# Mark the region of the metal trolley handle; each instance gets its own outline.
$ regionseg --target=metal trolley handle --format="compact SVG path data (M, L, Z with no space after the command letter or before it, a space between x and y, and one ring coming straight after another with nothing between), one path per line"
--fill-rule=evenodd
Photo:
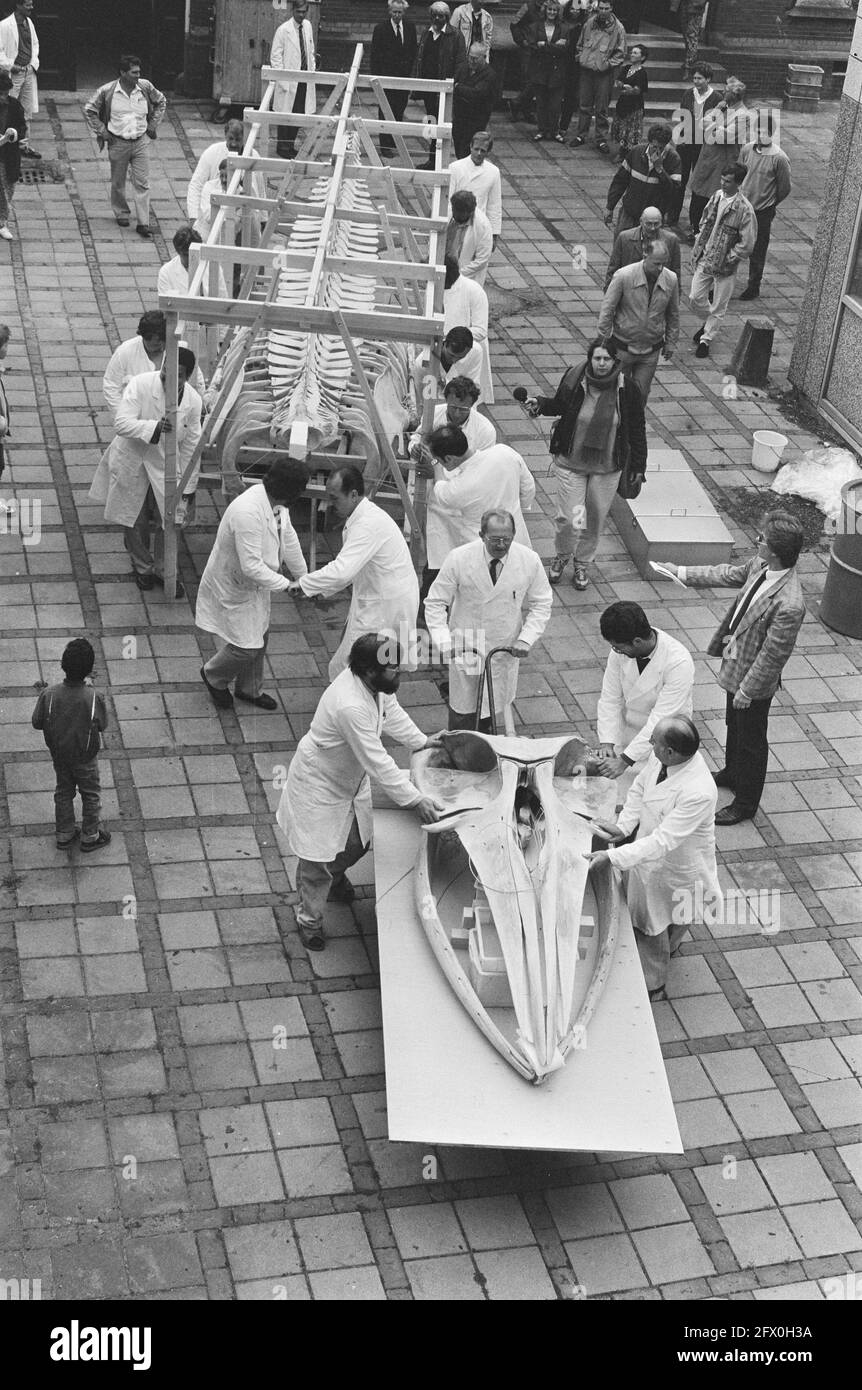
M486 684L488 693L491 732L494 736L498 733L495 708L491 664L493 658L500 653L514 655L514 648L510 646L499 646L490 650L484 658L479 680L475 719L476 728L478 729ZM475 649L471 649L478 657L480 653Z

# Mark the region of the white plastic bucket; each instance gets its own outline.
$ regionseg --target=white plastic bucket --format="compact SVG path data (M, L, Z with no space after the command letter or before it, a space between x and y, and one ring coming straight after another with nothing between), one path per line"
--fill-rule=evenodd
M752 466L759 471L766 473L774 472L780 463L783 452L788 443L787 437L777 432L765 430L753 433Z

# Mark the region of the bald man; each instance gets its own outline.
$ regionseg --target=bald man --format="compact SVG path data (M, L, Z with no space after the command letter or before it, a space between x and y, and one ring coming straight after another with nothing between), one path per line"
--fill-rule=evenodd
M650 738L652 754L633 783L616 824L600 824L602 836L616 842L637 831L634 841L587 855L593 864L608 862L626 873L626 896L650 1001L664 1000L669 959L694 921L719 921L723 902L717 871L714 820L718 789L699 749L700 738L692 719L679 713L657 721Z
M681 255L679 237L662 225L662 215L659 209L651 206L644 209L640 217L638 226L621 232L616 236L605 275L604 290L608 288L615 272L625 266L637 263L643 259L646 247L650 241L660 239L668 248L668 269L676 274L681 284Z

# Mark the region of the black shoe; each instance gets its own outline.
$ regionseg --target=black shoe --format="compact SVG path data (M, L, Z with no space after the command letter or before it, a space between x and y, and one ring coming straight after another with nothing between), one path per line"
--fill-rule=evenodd
M759 287L749 285L743 293L739 297L740 300L745 301L750 301L760 297L760 292Z
M585 138L578 135L574 137L570 143L571 147L582 147L585 143Z
M111 834L105 828L100 828L98 835L94 840L80 842L80 849L82 853L88 853L93 852L105 846L111 842Z
M715 824L721 826L731 826L754 817L756 809L750 811L734 800L725 807L717 812L715 816Z
M138 588L143 591L147 591L151 590L155 587L156 579L152 573L143 573L133 572L133 578Z
M596 146L597 151L604 153L609 153L609 148L607 141L599 141Z
M137 224L135 229L137 234L144 238L152 238L152 229L147 225L141 224Z
M701 325L695 332L692 336L692 342L699 343L703 334L705 325Z
M278 703L274 698L266 694L262 694L256 697L248 695L235 691L234 698L243 702L251 704L266 711L274 711L278 709Z
M214 703L221 708L232 708L234 703L233 696L229 689L220 689L213 686L208 680L206 676L204 666L200 670L201 677Z
M325 947L325 939L322 927L308 925L298 922L297 926L300 939L306 949L314 951L322 951Z
M651 1003L659 1002L667 1000L666 987L661 986L647 992Z
M37 161L42 159L42 154L38 152L28 145L19 145L20 154L24 157Z
M735 787L728 770L724 768L716 772L712 772L713 779L717 787L727 789L734 791Z
M128 227L130 224L130 220L128 216L117 216L116 219L117 225L124 227Z
M695 356L699 358L707 358L710 354L710 343L701 339L695 351Z
M328 901L343 904L350 904L355 900L356 894L354 886L345 876L341 880L333 881L328 894Z

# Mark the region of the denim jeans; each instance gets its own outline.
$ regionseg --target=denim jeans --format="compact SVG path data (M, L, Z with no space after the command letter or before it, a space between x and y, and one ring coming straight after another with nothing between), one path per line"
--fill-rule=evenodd
M74 799L77 791L82 797L82 838L84 842L95 840L99 835L101 811L99 767L97 757L87 762L72 765L54 764L57 782L54 796L55 810L55 827L58 840L72 840L76 827Z

